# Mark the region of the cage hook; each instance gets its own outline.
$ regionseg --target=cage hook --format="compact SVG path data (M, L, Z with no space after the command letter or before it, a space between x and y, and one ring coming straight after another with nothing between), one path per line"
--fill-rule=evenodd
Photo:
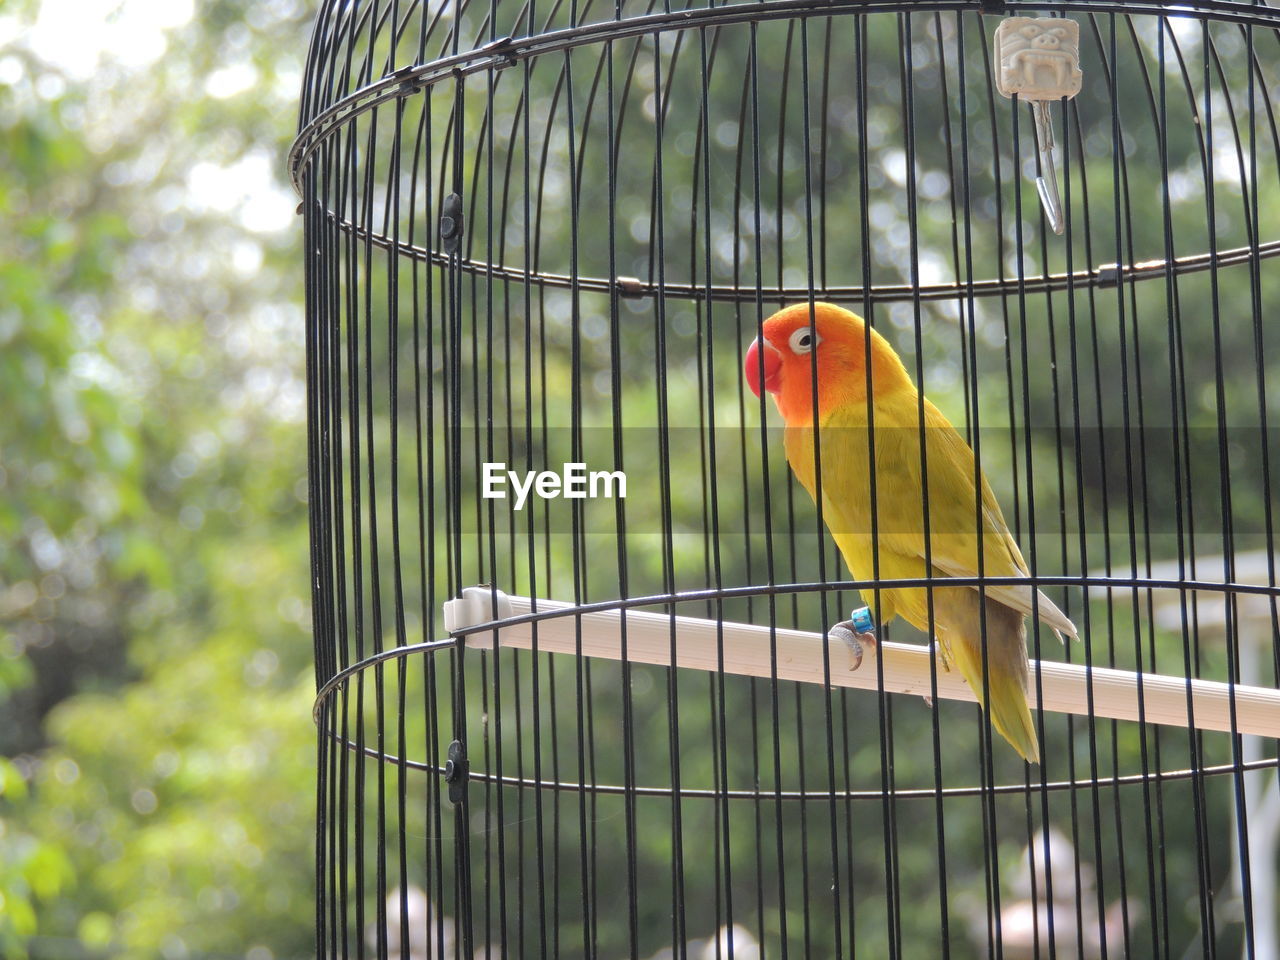
M489 42L479 49L476 53L492 55L497 62L493 65L497 68L507 68L518 62L513 36L507 35Z
M461 195L455 192L447 195L444 200L439 225L439 231L444 250L448 254L456 253L460 248L464 224L463 206Z
M446 764L444 770L444 778L449 787L449 799L451 803L456 805L462 801L465 795L466 785L469 778L469 762L467 758L465 746L461 740L454 740L448 747Z
M1065 224L1053 156L1054 141L1049 105L1050 101L1073 98L1082 88L1082 75L1079 65L1079 24L1069 19L1015 17L1002 20L995 33L995 57L998 64L997 88L1004 97L1021 99L1030 103L1035 121L1035 136L1042 174L1036 178L1036 188L1049 225L1055 234L1063 234Z

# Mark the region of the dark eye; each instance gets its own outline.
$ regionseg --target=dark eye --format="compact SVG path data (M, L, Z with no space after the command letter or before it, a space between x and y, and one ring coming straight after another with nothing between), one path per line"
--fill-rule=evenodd
M804 354L809 352L812 348L820 339L813 335L809 329L802 327L793 332L789 340L789 348L796 354Z

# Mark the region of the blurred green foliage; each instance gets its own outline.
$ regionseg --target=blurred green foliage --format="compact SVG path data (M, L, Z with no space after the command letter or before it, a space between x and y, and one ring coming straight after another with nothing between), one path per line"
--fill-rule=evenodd
M298 230L282 174L311 12L298 2L218 2L187 8L148 4L5 4L0 20L7 41L0 56L0 368L0 792L0 954L10 957L244 955L302 956L310 952L313 733L308 712L313 684L309 630Z

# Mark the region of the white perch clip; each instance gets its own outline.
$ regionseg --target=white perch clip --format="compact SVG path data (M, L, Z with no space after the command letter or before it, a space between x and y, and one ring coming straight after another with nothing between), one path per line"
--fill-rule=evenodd
M1035 121L1035 132L1041 161L1042 175L1037 177L1036 184L1042 205L1055 234L1063 233L1065 223L1057 181L1053 153L1054 141L1048 104L1052 101L1076 96L1082 87L1082 75L1079 65L1079 24L1069 19L1013 17L1002 21L995 32L996 87L1003 96L1019 98L1031 104Z
M1149 723L1271 737L1280 736L1280 690L1066 663L1031 660L1030 703L1035 707L1037 683L1043 690L1042 710L1138 722L1141 683L1144 720ZM782 680L824 684L823 634L755 625L629 610L624 612L628 661L671 667L673 628L675 632L675 666L706 671L718 671L722 641L725 674L766 678L774 676L770 653L770 633L776 635L777 677ZM611 609L496 627L500 647L532 650L536 629L537 651L622 660L623 612ZM573 610L573 604L507 595L488 587L465 588L462 598L444 603L444 624L450 633L464 633L496 619L510 619L532 613ZM875 654L883 660L884 691L923 697L931 696L931 647L881 641ZM878 690L877 668L870 664L849 671L832 655L829 672L830 686ZM937 674L938 697L974 703L977 699L958 671L947 672L939 666ZM491 649L495 638L493 628L471 632L466 641L470 648Z

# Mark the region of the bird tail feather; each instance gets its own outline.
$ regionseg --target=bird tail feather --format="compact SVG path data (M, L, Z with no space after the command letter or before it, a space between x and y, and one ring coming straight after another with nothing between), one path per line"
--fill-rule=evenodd
M987 685L989 692L988 702L984 702L984 684L982 644L970 641L951 644L950 656L986 711L994 727L1028 763L1039 763L1039 745L1027 699L1028 673L1023 614L989 599L987 605L987 632L989 639L1010 638L988 644Z
M995 728L1028 763L1039 763L1039 744L1024 691L1014 678L1006 676L994 680L991 684L991 698L988 713Z

